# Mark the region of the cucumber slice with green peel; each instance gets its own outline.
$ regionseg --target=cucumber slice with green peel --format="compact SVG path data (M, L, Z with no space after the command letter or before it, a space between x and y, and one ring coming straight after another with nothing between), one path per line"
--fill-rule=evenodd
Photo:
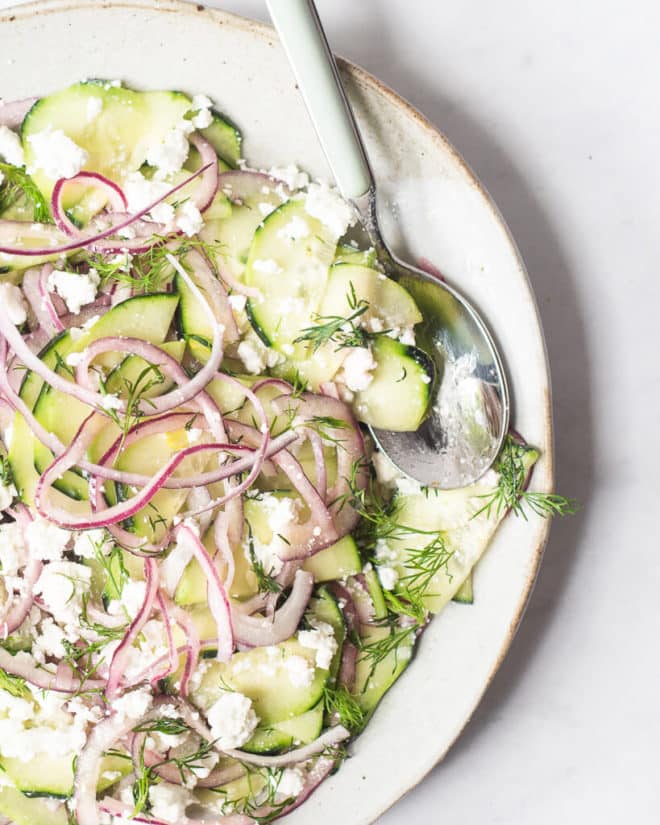
M368 593L372 602L374 613L374 618L377 620L385 619L388 613L387 606L381 584L377 573L375 569L371 568L364 573L364 578Z
M212 124L200 131L203 136L213 147L217 155L231 168L235 168L241 156L242 138L241 132L229 119L215 111L212 111Z
M369 307L361 318L364 320L374 316L382 320L386 329L413 327L422 321L422 316L412 296L400 285L380 272L367 266L348 263L335 263L330 270L327 288L322 300L319 311L320 316L349 317L355 310L356 302L365 301Z
M324 704L322 700L314 708L294 718L273 724L267 727L258 726L250 740L241 749L253 753L275 753L289 748L305 745L315 740L320 734L323 726Z
M410 526L410 533L388 539L388 545L399 557L400 561L394 564L401 578L405 578L410 584L410 577L414 575L421 554L439 556L440 562L436 573L427 584L423 601L425 607L434 614L440 612L455 595L478 560L483 555L506 512L493 509L488 513L484 511L474 515L484 505L484 497L495 490L493 484L482 481L462 490L464 496L473 498L472 513L467 521L461 522L465 517L465 505L456 495L451 498L460 510L460 515L453 519L448 514L449 508L441 505L441 499L455 491L436 491L427 498L423 493L416 495L396 495L396 518L399 525ZM539 456L535 449L528 449L522 459L525 470L529 471ZM447 524L460 525L447 528Z
M217 404L220 410L223 415L233 415L234 418L237 412L246 404L245 394L231 383L216 378L207 385L206 390ZM250 388L255 382L255 376L234 375L233 377Z
M36 798L29 798L17 789L9 787L0 787L0 814L8 818L13 825L69 825L70 821L68 811L63 804L59 807L53 808L52 801Z
M352 406L357 418L361 421L379 429L394 431L416 431L426 416L430 402L435 368L426 354L415 347L403 344L384 335L372 342L372 352L377 365L372 374L372 381L366 389L356 393Z
M332 627L337 646L337 650L330 665L329 672L332 682L336 677L341 663L342 647L347 633L344 618L336 600L325 587L320 587L315 597L311 599L306 615L308 621L318 620L327 624Z
M457 591L452 600L455 602L463 604L473 604L474 600L473 583L473 572L471 571L466 578Z
M48 350L47 355L51 368L73 381L73 375L65 367L66 356L70 353L81 352L93 341L108 335L136 337L156 344L163 342L171 325L178 301L178 296L166 293L134 297L116 305L97 321L85 334L75 341L70 332L58 338L55 346ZM62 443L69 444L73 439L80 425L89 413L89 406L53 388L41 381L39 393L33 408L35 418L50 432L56 435ZM88 488L87 481L74 471L67 471L54 484L55 488L77 500L87 499ZM118 365L126 363L129 371L136 367L136 362L117 353L108 353L97 360L107 367L114 365L115 380L123 385L122 373ZM53 458L51 451L35 440L34 451L35 465L40 474L52 462ZM163 391L163 384L155 384L152 389L156 392ZM36 382L31 382L28 387L30 395L36 388Z
M210 663L192 697L193 701L206 711L219 697L223 689L235 690L249 697L262 726L299 716L312 708L320 701L329 676L328 671L315 668L312 682L308 685L289 677L287 662L293 661L296 666L300 658L313 668L315 663L315 651L302 645L293 638L275 646L235 653L230 662L225 664L215 661Z
M19 791L34 798L42 797L68 798L73 791L74 765L76 754L63 757L52 757L46 754L38 754L28 761L0 756L0 762L3 770ZM132 771L132 763L130 759L116 756L107 756L102 759L100 777L97 787L100 792L107 789Z
M353 693L360 706L367 714L371 715L384 695L394 683L405 669L411 660L414 646L414 633L409 633L402 637L398 645L374 665L373 660L368 654L371 646L382 643L390 633L392 629L385 627L369 627L362 630L362 649L358 655Z
M303 565L303 569L313 574L316 582L320 583L328 581L341 579L360 573L362 565L358 548L356 543L352 536L348 535L329 547L306 559Z
M232 172L221 175L218 188L231 202L231 215L225 219L217 220L205 213L205 224L199 234L203 241L216 246L215 254L219 273L226 271L233 279L242 280L254 235L269 209L276 209L286 198L286 192L281 184L268 176L260 173Z
M366 250L361 250L348 244L340 244L337 249L334 264L346 263L358 265L372 267L376 264L377 260L375 249L372 247Z
M150 147L161 142L170 130L179 124L191 106L191 100L181 92L161 91L138 92L101 82L88 82L77 84L38 100L26 116L22 124L21 133L27 167L32 168L36 158L31 138L45 131L61 130L89 155L83 168L100 173L121 185L129 173L139 170L144 164ZM73 217L83 222L105 205L105 198L87 187L73 185L67 188L64 204ZM56 181L42 170L38 169L32 172L32 178L49 201ZM96 100L101 100L101 111L91 119L88 113Z
M153 398L169 391L175 383L164 375L162 383L153 383L151 387L146 387L154 377L154 371L150 364L139 356L133 355L127 357L110 372L105 381L105 387L107 392L115 394L125 393L128 387L144 387L140 393L141 398ZM159 348L181 363L185 350L185 341L170 341L168 342L158 342Z
M214 329L209 319L207 312L185 281L177 274L174 280L176 290L180 297L177 313L177 326L182 336L186 341L191 354L194 358L202 363L206 363L211 353L214 333ZM236 329L225 328L223 339L225 343L233 343L236 339ZM212 305L206 291L202 285L196 284L207 304ZM195 281L195 273L191 272L190 277ZM218 323L222 324L222 318L218 318Z
M305 211L304 201L294 199L288 201L266 217L262 225L256 230L250 251L244 278L246 284L259 290L260 298L250 298L247 305L248 316L255 330L265 343L288 356L303 366L308 353L307 344L294 344L302 329L311 325L326 288L329 268L333 261L337 238L326 226ZM291 236L289 228L294 221L303 223L308 233L305 237Z

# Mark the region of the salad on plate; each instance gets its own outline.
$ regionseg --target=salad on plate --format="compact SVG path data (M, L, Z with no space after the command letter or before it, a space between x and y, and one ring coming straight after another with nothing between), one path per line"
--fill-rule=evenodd
M470 488L440 492L402 477L365 435L365 426L414 431L426 415L434 381L428 358L415 344L415 326L423 319L411 295L381 272L350 207L331 187L294 167L257 171L242 159L240 131L203 96L166 91L134 91L117 82L86 81L44 97L0 105L0 630L0 816L19 825L94 825L134 821L162 825L200 821L233 825L270 821L298 807L347 756L385 693L408 666L427 621L453 601L472 602L472 570L507 512L549 514L570 510L568 500L525 491L538 451L510 435L494 468Z

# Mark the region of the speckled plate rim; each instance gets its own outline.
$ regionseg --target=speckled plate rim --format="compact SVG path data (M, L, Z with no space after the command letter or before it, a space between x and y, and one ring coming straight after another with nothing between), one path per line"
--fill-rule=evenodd
M537 488L544 492L553 492L555 478L553 425L549 361L538 306L523 259L507 224L492 197L465 160L441 131L409 102L373 75L353 62L339 58L341 68L349 73L358 86L385 97L409 118L424 129L433 142L449 153L478 193L504 232L526 289L526 298L537 324L544 361L542 366L547 377L545 390L544 453L544 478ZM35 2L4 9L0 12L0 24L67 11L103 8L146 9L163 13L195 16L204 15L210 24L227 25L270 40L275 36L271 27L263 23L231 13L182 0L60 0L39 0ZM549 520L539 522L536 534L532 540L531 561L525 585L522 589L506 637L501 645L494 665L475 697L471 708L456 727L455 735L430 754L428 764L399 796L374 813L378 818L421 782L444 758L469 722L507 654L522 619L538 575L550 528Z

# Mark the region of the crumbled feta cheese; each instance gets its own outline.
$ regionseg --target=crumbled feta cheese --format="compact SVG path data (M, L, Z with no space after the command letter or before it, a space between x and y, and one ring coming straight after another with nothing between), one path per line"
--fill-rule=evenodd
M98 553L105 555L109 554L112 549L114 544L109 535L104 529L94 529L78 533L74 542L74 551L77 556L90 559L96 557Z
M43 664L48 656L52 656L59 660L67 654L63 643L67 637L63 630L50 618L46 617L41 622L38 635L35 639L32 648L32 654L37 662Z
M198 208L190 201L186 201L176 210L175 217L175 226L189 237L193 236L201 230L204 224L202 216Z
M265 361L262 354L253 341L247 339L238 344L237 352L245 367L248 372L254 374L258 374L264 371L265 367Z
M22 144L19 136L5 125L0 125L0 155L8 164L20 167L24 165L24 156Z
M197 129L204 129L211 125L213 118L211 110L213 105L211 100L205 95L197 94L192 99L191 111L196 112L191 120L192 125Z
M336 378L337 383L343 383L351 392L359 392L367 389L373 379L372 371L376 368L377 364L369 347L356 347L351 349L344 361L341 369Z
M0 483L0 511L2 511L9 507L17 493L15 486L12 484Z
M95 96L88 98L86 109L86 118L88 123L92 121L101 113L104 104L102 98Z
M78 623L83 601L83 595L89 591L91 580L91 567L67 561L54 561L45 565L34 588L35 595L40 595L47 609L59 623Z
M421 495L421 487L419 483L410 477L401 475L396 481L396 484L398 491L405 495Z
M338 238L344 235L348 228L356 223L356 215L351 205L347 202L333 189L323 183L312 183L309 187L305 202L305 209L308 214L324 223Z
M108 604L108 612L112 615L119 615L125 612L131 618L135 617L145 600L146 588L145 582L131 579L124 583L119 599L113 600Z
M337 644L332 627L328 624L320 621L312 620L312 630L303 630L298 633L298 640L304 647L312 649L316 651L316 666L321 669L329 669L332 660L337 650Z
M286 543L280 536L287 534L287 529L290 525L298 522L297 500L287 496L279 497L269 492L265 492L260 495L259 504L267 519L268 526L272 533L272 537L270 543L263 543L255 533L246 538L245 551L246 558L251 562L250 551L253 551L257 559L263 566L266 573L277 575L281 571L283 563L279 556L280 552L285 549Z
M3 282L0 286L0 301L4 307L11 321L14 325L19 326L27 321L27 307L21 290L15 285Z
M209 709L207 713L207 719L217 746L221 749L234 748L239 748L249 740L258 723L258 718L253 710L251 700L242 694L237 692L222 691L218 699Z
M124 193L127 200L129 213L136 214L169 192L171 187L168 183L158 180L148 180L138 171L129 174L124 183ZM151 210L150 215L154 221L168 225L174 220L175 212L174 207L170 204L161 202Z
M41 169L49 178L56 180L62 178L71 178L78 174L88 160L88 153L80 147L60 129L55 130L47 129L27 137L32 150L33 159L29 170L30 174Z
M194 800L190 791L182 786L164 782L150 786L149 792L149 801L151 805L151 816L156 819L162 819L168 822L177 822L186 818L185 813L186 809Z
M258 208L262 216L266 217L278 207L276 205L268 202L262 202L258 204Z
M103 396L100 403L103 408L108 411L116 410L121 409L123 403L121 399L116 394L108 393Z
M298 216L296 216L277 232L277 237L294 242L308 237L310 233L310 229L308 223Z
M46 561L60 561L64 551L71 538L71 532L58 527L45 519L36 518L25 527L25 538L31 557Z
M314 668L308 659L298 655L288 656L284 663L288 678L292 686L300 688L308 687L312 684L314 677Z
M85 356L84 352L73 352L66 355L65 362L67 365L75 368L84 360Z
M272 177L282 181L286 184L289 189L293 191L307 187L309 183L309 176L305 172L300 170L296 165L291 164L285 167L273 167L266 173Z
M387 566L377 566L376 568L379 579L383 589L389 591L393 590L399 577L398 573L394 568Z
M297 798L304 786L305 782L303 772L298 768L285 768L282 772L276 790L276 801L279 802L289 799Z
M136 690L128 691L121 696L113 700L113 710L119 715L125 718L139 719L146 714L152 704L153 698L151 691L147 688L142 688Z
M400 474L396 467L384 452L375 451L372 456L372 463L376 472L377 481L387 487L393 486Z
M151 166L156 167L155 178L161 180L169 175L180 171L188 156L190 148L188 137L189 132L192 125L190 121L182 121L181 123L169 129L159 143L152 144L147 150L145 160Z
M414 330L412 327L407 327L400 331L398 336L398 340L402 343L409 346L415 346L416 342Z
M237 293L232 293L228 299L233 312L241 312L245 310L247 299L245 295Z
M48 279L48 288L52 291L56 291L65 302L70 312L78 315L82 306L91 303L95 300L100 280L98 273L93 268L86 273L78 273L54 269Z
M20 567L24 566L27 560L26 550L22 528L15 522L12 522L0 525L0 562L3 577L12 576L16 574Z
M257 259L252 262L252 267L255 271L267 274L277 274L282 272L282 268L278 265L276 261L272 259Z

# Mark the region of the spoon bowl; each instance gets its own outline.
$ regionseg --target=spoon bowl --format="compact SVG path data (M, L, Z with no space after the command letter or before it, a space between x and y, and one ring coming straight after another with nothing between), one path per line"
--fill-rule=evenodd
M417 346L427 354L435 369L426 418L415 432L397 432L370 428L377 445L401 472L423 485L443 489L461 488L475 482L492 466L500 450L509 425L510 403L507 379L498 350L484 321L463 296L441 279L401 261L389 249L379 228L376 199L376 185L362 140L313 0L266 0L340 193L352 202L373 245L382 270L412 294L424 318L415 328Z

